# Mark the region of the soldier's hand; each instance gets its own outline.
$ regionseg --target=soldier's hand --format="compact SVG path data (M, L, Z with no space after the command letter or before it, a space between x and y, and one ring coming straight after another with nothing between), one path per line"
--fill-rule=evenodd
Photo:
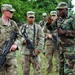
M47 34L47 35L46 39L47 38L53 39L52 34Z
M38 50L34 50L34 56L37 56L39 52Z
M26 44L26 40L25 41L24 39L23 44Z
M65 31L60 28L57 30L58 34L65 34Z
M53 19L50 18L52 17L48 17L48 23L51 24L53 20Z
M15 51L17 49L17 45L13 44L10 49L10 51Z

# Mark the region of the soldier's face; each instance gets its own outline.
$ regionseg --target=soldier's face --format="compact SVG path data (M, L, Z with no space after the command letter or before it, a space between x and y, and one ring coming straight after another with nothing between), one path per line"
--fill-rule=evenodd
M57 11L58 17L62 17L63 18L67 16L67 9L58 9Z
M57 19L57 15L50 15L52 20L55 21Z
M13 14L13 12L6 10L7 11L3 11L3 14L8 18L12 18Z
M43 20L47 20L47 16L43 16Z
M33 24L35 19L34 17L27 17L27 20L29 24Z

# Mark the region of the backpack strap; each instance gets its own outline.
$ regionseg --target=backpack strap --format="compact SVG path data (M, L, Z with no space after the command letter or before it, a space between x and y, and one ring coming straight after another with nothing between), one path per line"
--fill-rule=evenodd
M33 41L34 47L35 45L35 35L36 31L35 24L34 25L34 30Z
M41 27L45 26L44 25L44 19L42 22L42 26Z

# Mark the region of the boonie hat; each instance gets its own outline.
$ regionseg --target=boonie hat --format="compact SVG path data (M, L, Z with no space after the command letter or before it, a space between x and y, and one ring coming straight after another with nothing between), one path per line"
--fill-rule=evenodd
M57 9L61 9L68 8L68 6L66 2L60 2L56 8Z

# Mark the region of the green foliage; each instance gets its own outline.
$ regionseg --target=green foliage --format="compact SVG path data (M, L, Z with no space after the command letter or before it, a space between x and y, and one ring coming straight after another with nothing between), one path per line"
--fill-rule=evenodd
M51 10L55 10L56 6L57 6L58 2L63 1L69 2L67 1L69 0L0 0L0 7L1 9L1 4L6 4L4 3L8 4L6 3L11 4L12 4L12 5L16 10L16 12L14 14L13 19L17 21L15 22L22 22L26 21L26 13L27 11L31 11L31 10L35 12L36 16L36 19L34 20L38 21L42 19L42 13L45 12L49 15L49 14ZM0 15L1 17L1 13Z

